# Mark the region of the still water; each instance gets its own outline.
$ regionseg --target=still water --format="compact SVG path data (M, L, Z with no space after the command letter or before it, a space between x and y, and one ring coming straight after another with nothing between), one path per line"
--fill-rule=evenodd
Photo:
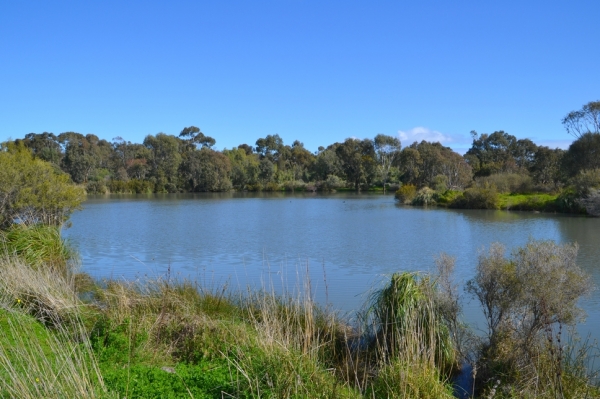
M392 196L359 194L278 194L224 193L216 194L123 195L91 197L84 204L84 209L71 217L72 227L63 232L79 252L83 270L99 278L121 278L130 280L164 276L169 269L172 277L190 278L209 288L218 289L226 285L231 290L243 291L249 287L282 290L292 295L303 288L306 274L310 277L310 293L320 302L342 312L352 312L363 305L371 289L380 287L386 276L397 271L433 271L435 257L444 252L456 258L455 281L461 286L473 276L478 252L493 242L500 242L509 249L525 245L529 238L579 243L578 264L593 276L596 285L600 287L600 219L560 215L502 211L458 210L407 207L396 204ZM596 291L581 303L588 315L587 321L580 329L581 333L594 332L600 328L600 292ZM466 319L477 319L476 304L464 297Z

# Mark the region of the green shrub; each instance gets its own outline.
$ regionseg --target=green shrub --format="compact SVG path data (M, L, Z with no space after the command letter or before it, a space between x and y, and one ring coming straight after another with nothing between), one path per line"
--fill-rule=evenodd
M79 209L81 203L85 198L85 191L80 187L73 185L69 176L57 170L52 164L33 157L29 150L21 146L9 145L7 151L0 151L0 228L5 228L13 224L16 220L25 221L29 223L40 223L50 225L60 225L64 223L73 211Z
M417 193L416 186L409 184L407 185L403 185L396 191L395 196L396 199L405 204L410 204L415 197Z
M503 173L482 177L476 177L474 186L481 189L494 186L499 193L528 193L533 191L533 182L531 177L523 174L507 173Z
M85 189L87 194L106 194L107 190L107 188L104 182L105 181L89 181Z
M415 196L411 202L412 205L433 205L436 203L435 198L437 193L432 189L428 187L423 187L417 192Z
M473 187L467 189L450 204L450 207L454 208L473 209L497 209L499 204L499 196L494 186L488 186L483 188Z

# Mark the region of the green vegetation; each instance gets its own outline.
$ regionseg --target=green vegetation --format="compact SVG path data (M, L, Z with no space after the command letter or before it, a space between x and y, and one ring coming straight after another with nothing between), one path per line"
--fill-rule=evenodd
M507 259L501 246L494 245L480 257L476 276L467 284L467 292L481 302L489 327L487 337L477 339L460 321L459 297L451 278L455 260L443 254L437 261L438 271L434 274L398 273L373 294L354 325L317 306L308 295L279 296L267 291L233 295L221 290L208 290L189 281L172 282L168 278L143 282L106 281L95 283L72 272L65 276L46 264L30 265L23 257L5 256L0 263L0 397L39 397L142 398L183 397L206 398L236 397L443 398L453 396L452 379L467 355L476 366L475 386L468 387L480 397L600 397L600 393L583 365L589 348L575 352L566 342L563 326L573 325L581 315L576 301L590 289L588 277L573 263L578 249L575 245L559 246L551 242L531 241ZM306 282L305 292L310 292L310 282Z
M90 194L121 193L164 193L242 190L253 191L330 191L341 190L396 192L400 203L416 205L438 205L457 208L502 209L581 213L600 216L600 179L588 179L590 173L599 168L600 134L598 130L599 101L584 104L581 110L571 112L562 120L566 130L576 138L567 151L537 145L528 139L519 139L501 130L480 135L473 130L471 147L463 156L440 144L425 141L408 143L403 148L398 138L381 134L363 139L350 138L319 149L311 154L298 139L289 146L276 134L257 139L254 146L244 143L235 148L218 151L213 148L217 141L193 126L183 128L178 136L161 133L147 136L141 144L128 142L118 137L109 142L92 134L84 135L75 132L30 134L4 146L5 150L18 147L28 149L36 160L44 160L66 173ZM69 212L77 207L65 207L65 201L79 202L78 193L71 193L71 197L62 199L56 206ZM503 198L509 195L528 195L529 199ZM406 186L415 188L414 196L411 191L401 191ZM66 215L57 215L56 224ZM544 195L556 196L554 202ZM447 192L463 194L448 196ZM11 175L5 181L15 181Z

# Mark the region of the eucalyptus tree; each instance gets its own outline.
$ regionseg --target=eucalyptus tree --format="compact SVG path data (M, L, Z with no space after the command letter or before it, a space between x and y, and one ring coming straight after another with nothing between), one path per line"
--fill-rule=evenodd
M382 181L384 194L386 190L386 183L387 183L391 167L398 162L401 152L401 143L399 139L400 138L379 134L373 139L375 153L379 171Z
M103 139L99 139L96 135L90 134L84 135L74 132L66 132L60 134L57 138L64 151L64 155L61 162L61 167L65 172L69 173L74 182L79 183L85 183L94 178L99 169L105 169L105 175L108 171L112 150L112 145Z
M583 171L596 169L600 168L600 133L595 133L587 132L582 135L570 145L562 160L562 166L567 175L572 177Z
M327 180L328 176L335 176L339 177L343 176L341 161L337 154L336 150L340 143L335 143L326 148L321 149L315 158L315 160L310 169L313 177L318 181L323 181Z
M57 136L52 133L44 132L39 134L33 133L29 133L22 139L14 140L17 144L21 143L26 147L30 149L32 153L35 157L52 163L59 166L63 156L60 143Z
M545 146L539 146L534 156L533 162L530 167L530 172L535 183L547 186L552 186L557 189L561 179L561 164L565 151L557 148L555 150Z
M369 186L373 179L376 171L375 152L373 141L369 139L360 140L352 138L348 138L336 148L336 153L339 157L342 169L347 181L354 185L355 190L359 191L362 185Z
M143 144L150 152L150 156L149 160L150 166L149 177L154 184L157 191L177 192L178 188L178 170L182 160L181 152L181 146L186 144L177 137L158 132L157 136L149 135L145 137Z
M189 191L194 192L217 191L226 191L231 189L232 185L229 176L231 169L231 164L229 159L226 155L208 148L202 148L201 150L193 151L187 154L180 166L180 173L185 182L185 188Z
M592 101L582 106L580 110L570 112L562 119L562 123L569 134L573 135L576 139L580 139L584 135L588 133L600 133L600 100L596 101Z
M204 135L197 126L192 126L183 128L178 137L189 145L194 148L210 148L216 144L216 140L209 136Z

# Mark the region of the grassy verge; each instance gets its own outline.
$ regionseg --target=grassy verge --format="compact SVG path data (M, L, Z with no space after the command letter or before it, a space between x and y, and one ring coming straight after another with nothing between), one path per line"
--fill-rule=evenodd
M223 290L210 290L188 281L173 282L168 278L142 282L106 281L100 282L44 264L29 264L26 257L7 254L0 262L0 397L157 398L450 398L453 394L452 377L458 372L465 353L461 346L457 299L449 277L453 267L453 259L444 255L438 259L438 273L434 276L411 273L394 274L384 286L373 294L353 325L312 302L310 282L305 282L304 293L295 296L277 295L268 291L254 291L241 294L228 294ZM592 385L582 361L586 355L566 356L559 377L543 358L548 352L541 348L533 369L509 369L486 367L489 373L477 391L488 397L556 397L556 392L529 382L560 378L563 397L578 397L565 394L565 390L590 397L600 397L600 391ZM507 373L512 375L510 385L502 376Z

